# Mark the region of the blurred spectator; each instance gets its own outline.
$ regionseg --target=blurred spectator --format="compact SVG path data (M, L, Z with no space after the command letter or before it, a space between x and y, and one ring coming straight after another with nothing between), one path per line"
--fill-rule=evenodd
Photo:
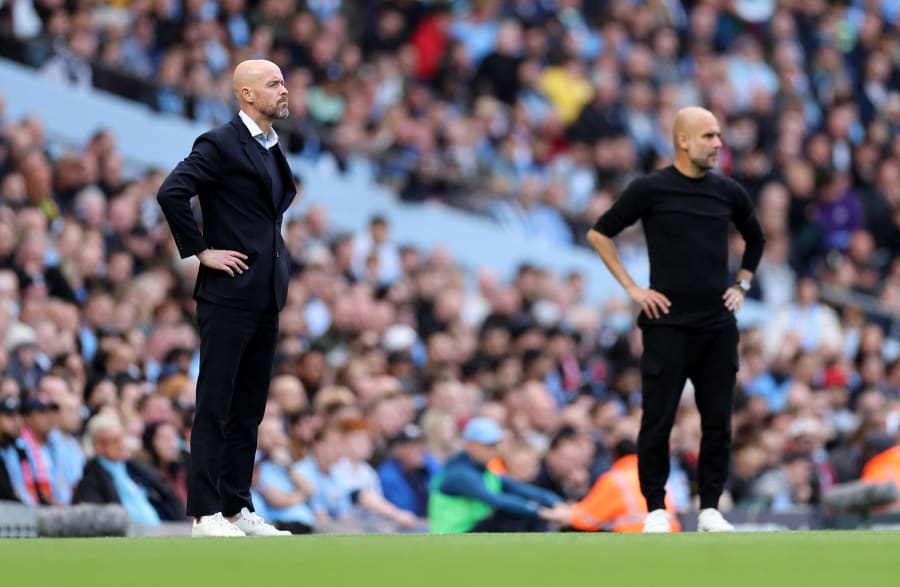
M23 400L21 410L23 421L21 436L24 449L28 459L30 474L33 478L30 484L34 486L40 504L63 505L71 502L73 488L66 476L63 461L64 455L55 453L49 441L53 425L51 411L58 410L58 405L50 402L46 395L36 395Z
M344 449L344 456L332 468L332 474L341 485L348 487L354 492L366 491L378 496L383 496L382 488L377 472L369 463L374 455L374 445L369 425L364 418L345 418L338 424L344 435L342 442Z
M426 449L424 436L420 428L414 424L409 424L403 428L400 434L389 441L389 457L378 469L378 475L385 499L399 508L410 512L423 519L428 517L428 499L432 481L440 470L440 465Z
M358 280L367 282L376 287L392 283L399 277L400 263L398 252L395 246L389 242L389 226L387 220L383 217L378 216L370 219L368 232L363 232L355 236L353 242L353 275Z
M45 371L46 357L41 353L37 343L37 339L33 328L27 324L19 323L13 323L8 326L6 331L5 346L9 357L7 370L7 374L14 378L22 389L31 389L35 387L38 381Z
M311 482L293 467L283 423L276 418L265 418L260 426L258 437L258 457L255 467L253 489L259 496L265 509L265 515L278 529L290 531L294 534L303 534L312 532L315 522L313 512L308 502L316 490Z
M20 442L20 436L22 424L21 420L19 400L14 397L5 397L0 400L0 459L2 459L0 470L0 500L18 501L28 505L38 505L38 500L32 494L26 482L26 473L29 469L28 461Z
M79 439L83 428L82 402L70 389L68 382L63 378L53 375L47 375L42 378L38 386L38 394L44 394L55 408L51 413L51 429L47 436L47 443L54 467L57 471L58 482L64 503L71 501L71 492L82 476L85 459Z
M560 496L567 501L576 501L584 497L589 483L589 477L588 466L589 456L583 449L583 444L576 431L570 427L563 427L553 438L541 462L539 474L533 483L537 486L552 492Z
M526 442L506 439L501 444L498 450L499 455L487 463L488 470L498 475L504 475L516 481L531 484L538 476L541 464L540 454Z
M318 432L312 446L312 454L295 465L294 469L311 483L313 490L310 506L314 513L316 526L331 530L360 531L359 520L353 516L354 506L380 516L404 529L413 529L420 523L413 514L397 508L388 502L381 496L365 489L357 490L341 482L333 473L333 467L342 458L344 450L341 444L343 433L336 427L327 427Z
M443 465L449 457L455 454L460 448L460 440L456 424L452 415L439 409L427 409L421 417L421 425L427 452L432 455L437 463Z
M770 470L760 476L753 484L751 491L753 498L771 511L779 512L798 511L812 504L817 497L812 464L809 459L799 454L788 454L782 460L778 467Z
M43 66L41 72L48 79L57 83L68 84L82 90L89 90L92 86L92 75L91 62L97 54L97 44L93 34L89 31L81 30L73 30L66 42L56 47L54 56L49 59Z
M522 38L520 25L515 21L510 20L501 23L498 30L495 50L489 54L480 62L473 81L475 95L484 94L496 96L500 101L510 105L514 104L519 90L518 70L521 60Z
M307 397L303 385L298 378L292 375L277 375L272 380L269 394L270 400L276 402L284 413L289 415L298 413L307 407Z
M900 488L900 448L892 437L882 434L872 436L866 440L867 450L869 456L862 469L861 480L870 483L879 483L887 481L894 481ZM894 510L900 507L900 503L895 503L886 509Z
M622 439L616 445L613 452L615 460L610 470L599 477L585 498L571 506L571 519L564 524L583 531L607 531L627 533L642 532L644 519L647 513L646 503L640 490L637 468L637 452L636 439ZM675 505L671 500L666 504L670 514L671 531L675 532L680 531L680 525L675 515Z
M837 353L842 345L840 325L836 314L832 308L819 302L819 287L812 278L804 278L798 283L796 299L787 306L778 310L766 327L766 352L769 357L773 356L776 350L782 346L785 338L794 336L802 349L806 351L821 350L828 353Z
M740 359L741 363L738 375L738 381L745 394L762 398L766 403L769 410L773 412L779 412L783 410L786 402L789 389L789 380L779 381L773 373L767 369L767 364L762 349L745 343L742 347Z
M540 531L547 528L544 522L558 513L562 499L554 493L498 475L486 469L487 463L496 455L497 445L503 438L503 432L497 423L485 417L471 419L463 431L464 450L451 458L434 481L428 508L430 531L436 533Z
M143 462L153 468L156 472L168 485L176 495L182 507L186 507L187 499L187 482L189 467L189 455L183 447L184 443L174 425L167 422L149 423L144 427L142 437L142 451L139 456Z
M84 475L74 492L73 503L118 503L123 505L133 523L150 526L157 525L164 521L181 520L184 516L184 510L176 494L157 473L144 464L129 458L125 442L125 431L117 416L108 413L95 416L87 423L86 434L92 445L95 455L85 466Z

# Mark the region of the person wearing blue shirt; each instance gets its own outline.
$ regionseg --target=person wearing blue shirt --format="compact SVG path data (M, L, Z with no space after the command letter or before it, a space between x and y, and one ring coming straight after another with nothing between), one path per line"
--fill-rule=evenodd
M308 481L314 489L308 504L315 516L315 521L322 522L345 520L352 514L354 503L359 494L343 484L331 474L332 467L341 457L340 436L336 429L326 428L317 432L310 455L293 465L293 470Z
M289 452L285 447L263 457L257 464L257 481L254 487L266 508L266 517L272 521L277 528L290 531L294 534L311 533L315 524L314 514L307 501L314 492L311 483L297 471L291 468Z
M440 465L434 457L426 451L423 433L417 425L409 424L403 428L399 434L389 442L390 457L377 470L384 497L397 507L423 518L427 516L430 483L440 470Z
M293 461L288 445L289 441L285 430L283 421L279 418L264 418L259 428L258 451L254 471L252 488L255 497L260 497L253 503L258 507L261 503L265 508L264 518L271 520L278 529L289 531L293 534L306 534L311 533L315 524L315 517L309 503L310 498L315 492L315 487L309 479L293 468Z
M308 480L314 492L308 503L315 517L316 531L333 532L356 532L362 529L356 525L359 510L379 515L385 522L393 523L400 530L417 530L422 522L413 514L398 508L379 495L368 489L355 489L343 483L332 472L334 464L338 462L343 455L344 447L344 434L339 428L332 426L324 428L317 433L309 456L293 465L293 471Z

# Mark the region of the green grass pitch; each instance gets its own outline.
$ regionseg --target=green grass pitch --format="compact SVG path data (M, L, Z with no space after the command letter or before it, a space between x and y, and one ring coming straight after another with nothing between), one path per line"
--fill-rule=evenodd
M752 587L900 586L900 532L825 531L761 533L652 535L573 534L432 536L428 535L362 536L300 536L288 538L209 539L171 538L100 539L29 539L0 541L0 584L4 587L134 586L171 587L182 585L202 587L232 585L252 587L285 586L421 587L592 586L700 586Z

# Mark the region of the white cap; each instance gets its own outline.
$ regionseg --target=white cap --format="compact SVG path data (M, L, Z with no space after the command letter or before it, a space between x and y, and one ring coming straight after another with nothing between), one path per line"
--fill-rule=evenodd
M21 347L27 345L37 345L37 339L34 329L29 325L19 322L14 322L7 327L5 338L5 347L8 352L12 352Z
M401 324L395 324L386 329L382 339L382 343L385 349L390 352L395 351L407 350L414 345L418 337L414 329L407 325Z

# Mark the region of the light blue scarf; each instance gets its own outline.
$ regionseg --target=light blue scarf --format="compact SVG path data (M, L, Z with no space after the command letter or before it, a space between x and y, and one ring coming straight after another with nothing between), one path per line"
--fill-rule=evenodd
M161 524L159 516L147 497L146 493L128 474L125 461L114 462L98 456L98 462L111 475L122 504L128 513L130 519L134 522L142 525L153 526Z

